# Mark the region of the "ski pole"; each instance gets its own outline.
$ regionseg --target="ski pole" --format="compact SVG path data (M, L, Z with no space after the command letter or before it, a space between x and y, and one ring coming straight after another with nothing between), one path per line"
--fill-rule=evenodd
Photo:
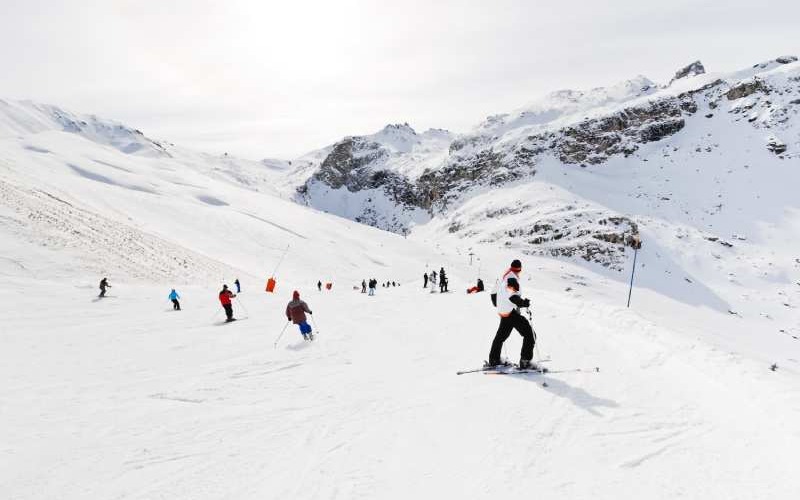
M281 332L274 342L274 349L276 349L279 341L282 337L290 323L290 321L287 321L287 322L281 331Z
M249 318L249 312L242 302L239 300L237 300L237 304L244 310L246 317L247 318Z
M316 322L313 314L309 315L311 316L312 322L317 332L318 335L320 331L320 330Z
M540 351L539 347L538 336L534 329L532 325L531 326L532 331L534 339L534 352L537 359L541 361L543 358ZM524 309L530 322L532 322L532 313L529 307Z

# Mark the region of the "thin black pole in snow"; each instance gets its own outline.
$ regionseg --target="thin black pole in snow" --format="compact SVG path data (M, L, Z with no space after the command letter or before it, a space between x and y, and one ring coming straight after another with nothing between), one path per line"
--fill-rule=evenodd
M285 332L291 321L287 321L278 337L276 339L274 343L274 347L272 348L276 349L279 342Z
M630 304L635 273L638 251L641 247L641 241L638 235L634 235L631 240L631 243L634 249L634 258L631 275L627 304L628 309Z
M275 268L273 271L272 275L275 276L280 266L288 253L289 249L290 249L290 245L287 245L287 247L284 251Z
M275 275L285 257L289 250L290 246L291 245L287 245L287 247L284 251L281 257L276 265L275 269L273 270L272 277L275 277Z
M317 334L319 334L320 331L318 326L316 322L313 314L310 314L311 318L313 324L315 329L317 330Z

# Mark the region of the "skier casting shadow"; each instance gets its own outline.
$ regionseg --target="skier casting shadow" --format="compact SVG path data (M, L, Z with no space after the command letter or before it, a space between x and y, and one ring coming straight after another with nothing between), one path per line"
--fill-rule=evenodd
M180 311L181 309L179 300L180 298L179 294L177 293L175 289L172 289L168 297L168 299L172 302L173 306L173 310Z
M237 296L231 292L226 284L224 284L222 289L219 294L219 300L222 306L225 311L226 317L226 322L231 322L236 320L233 317L233 313L231 299Z
M106 293L106 289L111 287L106 277L104 277L101 281L99 285L100 292L98 296L98 298L104 298Z
M520 356L519 367L525 369L533 367L532 360L535 343L535 336L528 320L520 314L520 308L526 308L530 306L530 299L523 299L520 295L519 275L523 269L520 260L514 260L509 268L500 279L496 290L491 297L500 317L500 323L490 350L488 366L502 365L501 354L503 344L515 328L523 338L523 342Z
M300 295L298 291L294 291L293 294L292 299L287 305L285 313L288 321L290 321L299 327L300 332L304 340L314 340L314 338L311 326L307 322L306 313L313 314L306 303L300 299Z

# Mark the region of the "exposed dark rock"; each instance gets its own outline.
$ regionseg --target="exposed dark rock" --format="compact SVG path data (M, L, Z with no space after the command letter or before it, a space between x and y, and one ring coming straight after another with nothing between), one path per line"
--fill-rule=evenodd
M705 74L705 69L702 63L698 60L694 62L677 71L674 76L670 83L683 78L698 75Z
M767 149L773 153L778 155L786 152L788 148L786 144L782 142L775 138L771 138L767 145Z
M759 79L755 79L751 81L742 83L732 88L725 94L728 100L736 100L753 94L759 92L766 94L769 94L769 89L765 83Z
M697 106L689 95L676 99L664 99L652 102L645 106L629 108L611 116L593 120L589 120L563 130L561 139L556 141L556 149L562 162L570 164L581 163L597 164L605 162L610 156L621 154L626 156L636 151L639 144L657 141L674 134L684 128L685 122L681 115L683 111L693 113L697 111Z

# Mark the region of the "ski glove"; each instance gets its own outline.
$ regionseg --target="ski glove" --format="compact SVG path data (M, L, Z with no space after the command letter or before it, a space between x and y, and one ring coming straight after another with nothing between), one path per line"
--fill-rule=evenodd
M524 299L518 295L513 295L507 299L513 304L518 307L529 307L526 304L530 305L531 301L527 299Z

